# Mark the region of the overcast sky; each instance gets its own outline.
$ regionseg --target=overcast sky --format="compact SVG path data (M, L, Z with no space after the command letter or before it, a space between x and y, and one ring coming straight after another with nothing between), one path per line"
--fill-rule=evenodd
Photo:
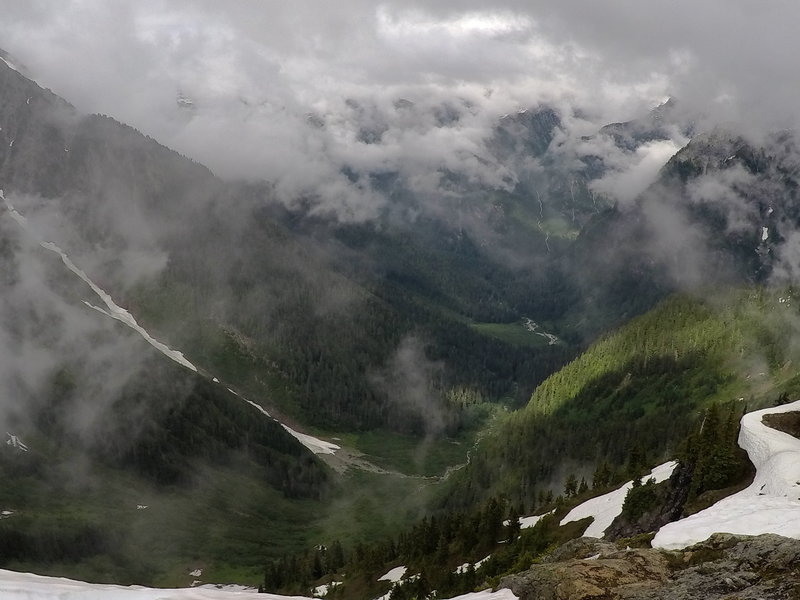
M502 114L544 102L578 108L594 124L630 118L672 96L723 121L743 121L757 128L793 126L800 116L800 79L795 75L800 48L800 5L786 1L682 0L655 3L632 0L581 1L573 0L389 0L292 1L260 0L4 0L0 32L0 46L17 57L39 83L56 91L82 110L113 115L228 176L264 177L294 194L324 191L346 212L381 203L368 189L352 190L339 174L342 163L373 170L405 168L424 184L425 174L413 165L450 167L480 153L480 144L493 120ZM438 128L426 110L448 104L461 116L457 127ZM365 145L357 136L366 122L384 133L380 144ZM473 164L475 179L501 185L496 171L479 172ZM175 101L179 93L192 99L195 111L180 110ZM415 102L415 111L402 111L393 105L399 97Z

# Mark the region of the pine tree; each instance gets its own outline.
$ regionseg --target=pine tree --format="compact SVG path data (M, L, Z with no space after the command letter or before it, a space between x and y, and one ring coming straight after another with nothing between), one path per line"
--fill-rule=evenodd
M513 506L509 513L508 526L508 537L509 541L515 540L519 535L521 530L520 515Z
M567 498L572 497L576 495L578 483L576 477L573 473L570 473L565 482L564 491Z

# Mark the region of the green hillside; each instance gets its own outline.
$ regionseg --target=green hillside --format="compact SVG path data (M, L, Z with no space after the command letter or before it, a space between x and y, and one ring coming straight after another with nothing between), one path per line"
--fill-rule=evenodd
M513 500L534 501L540 492L550 487L558 492L570 470L590 479L594 468L605 461L621 469L635 451L652 463L671 455L677 442L687 435L700 410L714 402L737 401L751 408L773 401L780 392L796 393L798 381L791 362L798 359L798 350L790 341L799 313L789 291L753 289L711 294L707 299L680 295L669 298L653 310L597 341L582 355L538 385L526 407L498 421L483 438L469 466L455 476L442 501L446 505L471 503L492 494L505 494Z

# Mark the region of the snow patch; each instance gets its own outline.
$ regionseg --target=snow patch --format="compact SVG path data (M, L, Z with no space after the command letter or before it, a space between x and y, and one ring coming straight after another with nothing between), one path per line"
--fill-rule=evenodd
M0 570L0 597L4 600L234 600L244 598L256 598L260 600L290 600L289 597L272 594L262 594L255 596L257 590L240 586L223 586L205 585L195 588L169 589L161 589L136 586L124 586L105 584L92 584L63 578L49 577L4 570Z
M19 437L11 433L6 432L8 437L6 444L16 449L26 452L30 449L23 443Z
M454 572L456 574L465 574L471 566L475 572L485 563L490 559L492 555L491 554L473 564L468 562L458 566Z
M595 518L583 534L588 537L602 538L606 530L617 516L621 513L625 498L628 492L633 486L633 481L629 481L618 489L603 495L591 499L575 507L561 520L560 525L590 517ZM654 468L649 475L645 475L642 479L646 481L652 478L658 483L668 480L678 463L674 461L670 461Z
M198 577L202 576L202 569L196 569L194 570L189 572L189 575L193 577Z
M383 575L384 576L379 577L377 581L388 581L394 583L399 582L403 577L407 571L407 566L399 566L392 569Z
M756 475L753 482L748 488L721 500L710 507L686 518L663 526L652 541L652 546L667 549L680 549L705 540L713 533L721 532L743 535L777 534L792 538L800 538L800 439L767 426L762 421L763 415L800 411L800 400L792 403L748 413L742 417L738 443L746 452L756 468Z
M336 451L340 449L340 446L297 431L284 424L281 424L284 429L314 454L335 454Z
M19 72L19 70L13 63L2 57L0 57L0 61L1 61L7 66L13 70Z
M314 588L312 592L312 596L317 597L325 597L331 589L343 583L340 581L334 581L329 584L320 585Z
M146 330L142 328L131 314L126 310L118 306L108 294L98 286L80 269L76 266L60 247L53 243L38 240L29 229L27 219L17 211L5 198L1 189L0 196L13 219L31 235L37 240L40 246L59 255L66 266L70 270L85 282L105 304L106 309L94 305L84 300L86 306L116 320L120 321L140 334L148 343L170 359L197 373L197 368L185 358L181 352L172 349L152 337ZM341 447L309 435L298 432L287 426L282 424L285 430L314 454L333 454ZM271 418L270 414L262 407L256 403L244 398L231 388L227 388L229 392L246 401L266 416ZM213 381L219 383L218 379L214 377Z
M554 509L546 513L539 515L535 515L523 517L519 519L520 523L520 528L525 529L534 527L542 518L548 515L553 513L555 509ZM503 522L504 527L510 525L510 519Z
M769 237L769 231L768 227L763 227L762 225L761 232L761 240L762 242L766 241Z
M40 246L59 255L66 267L86 283L103 302L106 306L107 310L93 305L84 301L87 306L123 323L141 335L149 344L174 361L191 370L196 372L197 368L184 357L182 353L171 349L164 344L156 340L138 324L134 317L126 310L118 306L109 295L92 281L81 269L77 267L60 247L53 243L40 240L28 229L27 221L5 198L0 189L0 197L4 202L10 214L15 221L37 240Z

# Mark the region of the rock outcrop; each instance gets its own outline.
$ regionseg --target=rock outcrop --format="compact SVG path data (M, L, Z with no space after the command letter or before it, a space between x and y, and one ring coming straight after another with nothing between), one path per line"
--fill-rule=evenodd
M744 600L791 598L800 597L800 541L770 534L752 537L727 534L716 534L704 542L680 551L667 552L649 548L621 548L615 544L591 538L580 538L567 543L524 572L503 578L498 586L510 588L521 600Z

